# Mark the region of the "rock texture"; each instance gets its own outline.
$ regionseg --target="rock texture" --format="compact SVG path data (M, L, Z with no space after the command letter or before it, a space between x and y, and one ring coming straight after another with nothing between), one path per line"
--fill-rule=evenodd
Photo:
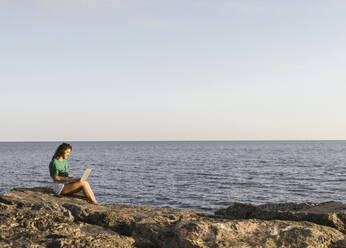
M232 211L230 208L218 211L217 215L191 211L165 208L142 207L116 204L112 205L95 205L88 202L79 195L58 197L48 188L21 189L17 188L8 193L0 194L0 247L101 247L176 248L199 247L203 248L236 247L244 248L249 247L287 248L291 247L300 248L342 248L346 247L345 237L342 229L336 226L326 226L322 223L313 222L270 219L248 218L251 211L243 212L244 208L238 208L238 216L245 215L241 217L236 217L234 205ZM274 204L273 209L266 211L275 213ZM318 206L312 204L311 207ZM280 209L275 212L283 211Z
M233 205L225 209L221 209L215 212L215 214L226 217L230 219L255 219L253 218L264 220L279 220L302 221L307 221L326 226L332 227L346 234L346 205L340 202L326 202L321 204L311 203L298 203L276 204L253 205L249 204L234 203Z

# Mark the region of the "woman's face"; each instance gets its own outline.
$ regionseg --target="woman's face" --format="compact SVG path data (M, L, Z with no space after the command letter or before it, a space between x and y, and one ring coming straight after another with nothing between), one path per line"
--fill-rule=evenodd
M67 159L70 155L71 149L66 149L63 156L63 159Z

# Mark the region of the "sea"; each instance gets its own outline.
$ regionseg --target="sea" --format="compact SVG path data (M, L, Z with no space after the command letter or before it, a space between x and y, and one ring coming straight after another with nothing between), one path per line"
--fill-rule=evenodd
M93 168L92 172L88 179L98 201L104 204L124 204L185 209L201 211L212 213L218 209L227 207L236 202L256 204L296 202L314 202L339 201L346 203L346 141L180 141L172 141L132 142L70 142L73 148L68 162L70 166L70 175L80 178L85 168ZM16 187L35 187L50 186L51 181L48 166L53 154L60 142L0 142L0 193L5 193Z

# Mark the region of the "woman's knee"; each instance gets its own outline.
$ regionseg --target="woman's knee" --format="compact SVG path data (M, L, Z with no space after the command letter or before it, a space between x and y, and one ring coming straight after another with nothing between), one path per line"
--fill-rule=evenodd
M89 183L86 181L80 181L83 187L90 187Z
M71 184L74 185L74 186L79 188L83 186L82 182L78 181Z

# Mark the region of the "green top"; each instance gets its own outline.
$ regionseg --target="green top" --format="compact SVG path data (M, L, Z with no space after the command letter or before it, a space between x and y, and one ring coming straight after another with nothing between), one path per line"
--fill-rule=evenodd
M52 159L49 165L49 166L50 175L53 179L55 176L68 177L69 170L69 166L66 160L61 161L55 158L53 159Z

